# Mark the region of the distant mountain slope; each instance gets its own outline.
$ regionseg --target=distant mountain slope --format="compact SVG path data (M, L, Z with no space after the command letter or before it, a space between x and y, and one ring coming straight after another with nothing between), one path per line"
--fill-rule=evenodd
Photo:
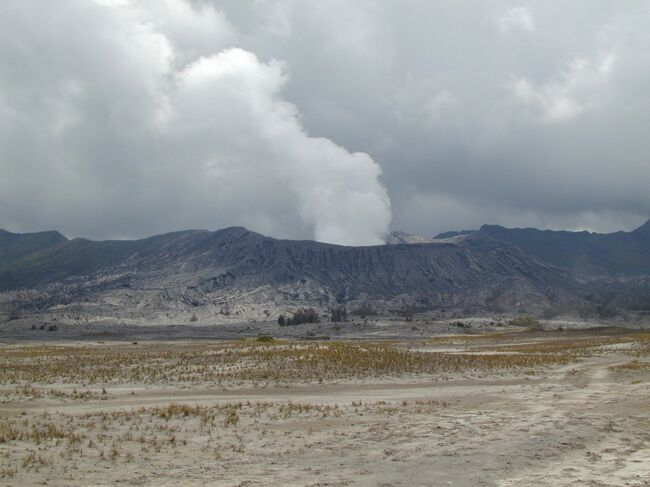
M510 229L494 225L485 225L480 228L481 233L495 239L512 243L529 253L547 262L564 267L578 273L590 275L624 274L633 275L650 275L650 220L632 232L618 232L607 234L530 229Z
M68 239L58 232L54 231L31 233L12 233L0 228L0 268L27 256L36 253L60 246L68 242Z
M650 219L647 222L636 229L631 233L637 241L641 241L650 246Z
M93 241L81 238L69 240L62 236L63 240L52 236L48 239L25 236L39 236L43 234L29 234L14 240L9 235L19 235L4 231L8 236L0 244L0 254L5 256L0 262L0 291L18 288L31 287L50 282L59 281L75 276L89 275L101 269L116 265L138 252L161 248L181 235L194 234L190 231L168 234L139 240ZM49 241L55 241L56 244L45 245ZM39 246L32 242L44 242ZM5 241L12 243L5 247ZM20 247L24 241L26 246ZM56 232L46 232L55 234L60 235ZM6 248L10 249L5 253Z

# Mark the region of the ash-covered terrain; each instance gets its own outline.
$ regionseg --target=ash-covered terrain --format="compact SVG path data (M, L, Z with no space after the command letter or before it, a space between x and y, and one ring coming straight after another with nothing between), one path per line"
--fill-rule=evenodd
M217 231L194 230L171 233L138 240L100 241L67 238L57 232L21 234L0 230L0 311L5 322L32 317L55 322L92 322L111 319L126 323L222 323L248 321L276 321L280 315L289 316L302 308L314 308L322 319L328 319L334 310L345 310L346 316L391 316L407 318L418 313L436 317L524 314L553 318L560 316L607 319L644 317L650 306L650 240L649 223L632 233L599 234L506 229L486 225L477 231L443 234L431 239L397 232L387 239L390 245L351 247L308 241L277 240L236 226Z

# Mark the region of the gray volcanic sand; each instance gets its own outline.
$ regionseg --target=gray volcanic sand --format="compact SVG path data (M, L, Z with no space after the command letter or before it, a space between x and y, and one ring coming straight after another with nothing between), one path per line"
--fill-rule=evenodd
M0 329L0 342L34 342L86 340L230 340L263 335L291 339L416 339L439 335L483 333L487 331L521 331L525 329L508 324L509 318L495 318L475 317L446 320L419 318L409 323L399 319L376 318L338 323L329 322L291 326L280 326L275 322L205 323L160 324L142 323L133 324L110 320L80 323L43 321L36 316L3 323ZM650 327L650 322L640 322L632 324L615 322L599 324L584 321L548 320L538 322L544 330L587 330L599 326L633 327L639 329ZM48 331L50 326L55 326L56 330Z

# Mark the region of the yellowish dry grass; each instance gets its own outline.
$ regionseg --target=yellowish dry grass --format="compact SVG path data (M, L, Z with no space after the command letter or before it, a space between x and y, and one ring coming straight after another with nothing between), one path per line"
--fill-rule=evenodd
M508 356L498 353L481 355L436 353L389 342L280 342L261 343L253 341L212 344L184 344L104 346L8 347L0 349L0 374L2 385L28 386L34 384L64 383L85 385L119 383L220 383L230 381L277 382L291 380L328 381L340 379L378 377L393 377L411 374L429 374L533 368L542 365L565 363L573 358L569 349L562 354L544 354L534 353ZM24 391L36 394L32 388Z
M636 360L627 363L615 365L610 367L610 370L622 372L629 371L641 371L650 370L650 362L643 362Z
M498 333L457 337L445 337L422 342L392 342L388 341L362 342L304 342L243 340L230 342L215 342L127 344L0 346L0 396L15 398L35 398L47 396L73 400L84 400L102 398L101 385L122 383L143 384L187 384L278 383L294 381L331 381L353 379L398 377L413 374L440 374L531 370L543 366L568 363L597 352L606 346L620 344L633 345L626 353L638 358L650 356L650 332L632 332L611 336L585 335L530 335L519 333ZM434 352L425 345L452 345L459 350L453 353ZM68 384L76 388L65 391L49 384Z

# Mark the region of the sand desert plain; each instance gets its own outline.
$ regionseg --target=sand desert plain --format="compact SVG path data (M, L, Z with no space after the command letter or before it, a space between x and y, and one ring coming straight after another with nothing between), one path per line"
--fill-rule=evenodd
M407 329L413 332L397 337L390 333L354 333L353 327L339 328L339 335L271 337L256 330L239 339L134 339L135 335L98 333L80 338L72 333L3 334L0 351L0 486L63 485L386 486L643 486L650 485L650 332L633 328L510 324L423 326L402 323L387 330Z

